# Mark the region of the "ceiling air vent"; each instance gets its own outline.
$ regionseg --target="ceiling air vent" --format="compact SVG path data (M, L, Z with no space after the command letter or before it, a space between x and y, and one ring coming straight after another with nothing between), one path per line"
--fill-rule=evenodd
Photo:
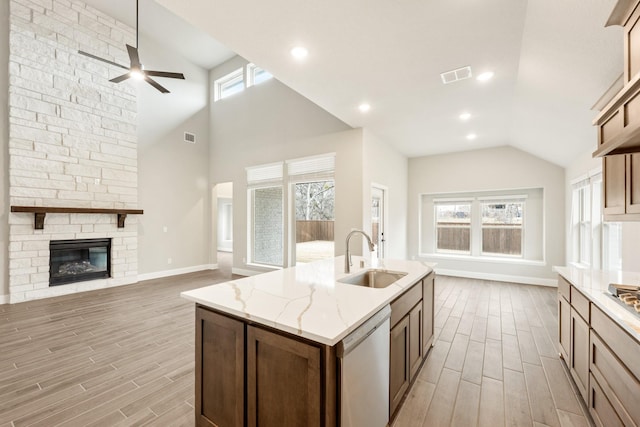
M442 73L440 74L443 84L448 84L452 83L472 77L472 74L470 66L466 66L464 67Z
M186 132L184 134L184 142L195 144L196 142L196 136L194 133Z

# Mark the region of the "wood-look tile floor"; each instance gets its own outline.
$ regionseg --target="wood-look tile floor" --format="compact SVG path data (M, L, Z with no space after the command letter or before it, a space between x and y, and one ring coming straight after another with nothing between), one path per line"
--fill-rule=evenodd
M229 268L213 272L203 272L145 282L140 284L12 305L0 305L0 427L47 426L192 426L194 422L194 304L179 298L179 292L230 279ZM554 289L443 277L436 279L436 343L393 426L528 426L584 426L587 422L556 352L556 293Z
M140 284L94 291L12 305L0 305L0 427L43 426L128 426L139 425L162 426L192 426L194 422L194 304L179 297L179 292L231 279L230 266L224 269L223 264L229 262L227 253L220 258L221 269L147 281Z
M590 426L590 421L578 399L576 391L559 359L557 347L557 289L551 288L456 278L440 276L436 278L435 295L435 343L394 422L393 427L447 426L563 426Z

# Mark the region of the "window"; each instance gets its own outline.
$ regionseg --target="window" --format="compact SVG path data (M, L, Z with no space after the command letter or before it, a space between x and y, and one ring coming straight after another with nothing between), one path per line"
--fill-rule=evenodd
M420 199L418 252L421 257L456 257L465 258L472 257L482 261L494 262L498 259L509 259L515 263L520 262L526 263L544 261L544 190L540 188L522 188L518 189L434 194L421 194Z
M523 223L524 201L507 200L503 201L490 201L481 203L482 223L482 254L496 254L514 256L522 256L523 242Z
M278 267L293 265L297 262L303 263L334 256L335 187L334 182L335 154L328 154L247 168L248 202L248 233L249 263Z
M248 225L249 229L248 235L249 261L251 263L280 267L284 265L284 211L283 188L283 163L277 163L247 168L247 173L249 217Z
M214 101L226 98L234 94L241 92L244 88L244 82L243 67L236 70L214 81Z
M621 269L621 224L612 222L602 222L602 194L603 188L601 171L595 171L573 182L572 187L571 225L570 233L571 247L571 261L576 264L587 267L606 270L615 269Z
M470 243L471 219L471 202L436 202L435 207L436 229L436 252L470 253L471 248Z
M260 264L275 266L283 266L283 190L281 185L272 187L256 188L252 190L252 201L251 201L253 221L252 252L252 262Z
M273 76L267 71L260 67L259 67L252 63L247 65L247 87L249 87L263 82L272 78Z

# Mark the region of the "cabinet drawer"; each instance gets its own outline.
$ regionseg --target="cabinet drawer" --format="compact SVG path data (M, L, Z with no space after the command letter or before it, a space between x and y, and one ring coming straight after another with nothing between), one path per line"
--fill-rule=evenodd
M582 294L573 286L571 286L571 304L574 309L579 313L581 317L589 323L590 319L590 303L588 299Z
M422 299L422 281L420 281L391 303L391 327L392 327L408 314L411 309Z
M594 305L591 312L591 325L598 335L603 338L607 345L627 369L634 375L636 379L640 379L640 365L638 362L638 356L640 353L640 345L620 327L597 307Z
M568 281L566 281L563 277L559 276L558 281L558 290L559 294L563 296L567 301L570 301L570 288L571 286Z
M611 404L607 399L602 390L595 379L592 374L590 379L589 406L589 411L593 419L596 426L601 427L624 427L624 423L620 419Z
M628 425L636 425L640 424L640 407L637 403L638 396L640 396L640 383L635 378L617 358L603 342L597 334L591 331L591 360L590 367L592 374L601 386L602 390L620 417Z

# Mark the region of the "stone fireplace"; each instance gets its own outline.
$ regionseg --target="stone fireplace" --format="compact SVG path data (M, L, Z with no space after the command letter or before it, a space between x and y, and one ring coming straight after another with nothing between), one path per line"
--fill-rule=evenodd
M137 209L137 99L135 87L127 83L115 84L108 81L120 73L118 68L78 55L78 49L121 63L129 63L125 45L135 42L134 30L77 0L10 0L9 105L9 200L11 206L66 207L93 209ZM11 212L9 216L9 303L137 282L137 246L138 226L136 216L128 217L125 225L119 229L116 215L95 213L47 213L41 230L34 228L34 214ZM52 241L107 239L110 243L110 272L92 280L50 284L50 278L59 272L58 261L48 253ZM89 253L88 264L102 264L102 257ZM82 260L79 265L67 265L67 271L81 269Z

